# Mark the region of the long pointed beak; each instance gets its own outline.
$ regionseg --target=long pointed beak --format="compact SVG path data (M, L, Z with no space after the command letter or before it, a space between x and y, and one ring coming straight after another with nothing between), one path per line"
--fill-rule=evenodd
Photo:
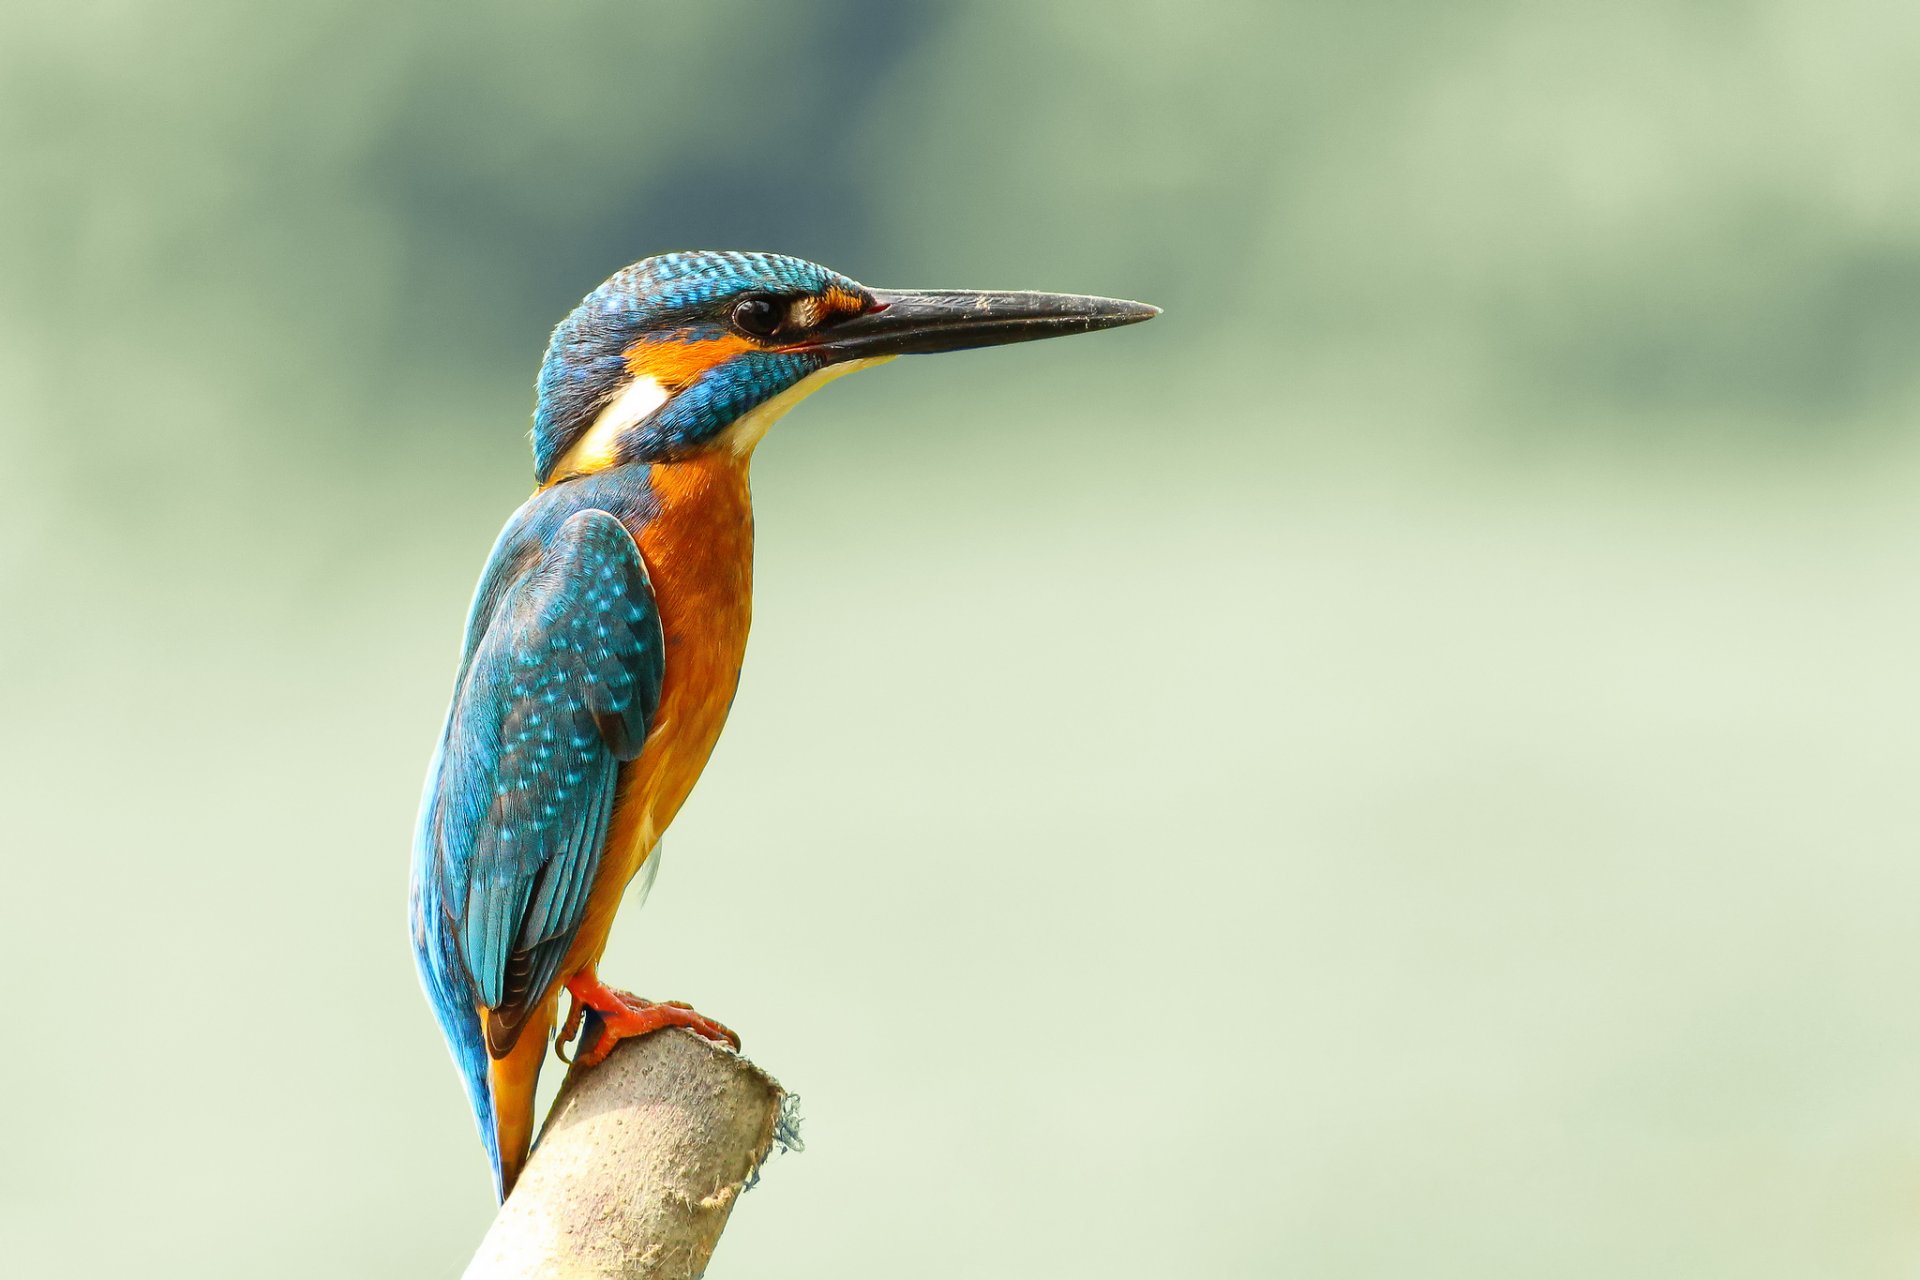
M1143 303L1092 296L1022 292L873 290L877 306L825 329L807 346L830 353L836 359L868 358L888 355L938 353L1084 333L1145 321L1161 313L1159 308Z

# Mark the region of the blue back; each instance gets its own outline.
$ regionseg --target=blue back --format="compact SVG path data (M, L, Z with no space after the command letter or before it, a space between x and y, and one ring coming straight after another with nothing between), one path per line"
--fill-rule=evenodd
M599 860L615 797L619 764L638 755L659 699L664 657L656 605L625 521L642 522L652 511L645 467L622 467L545 490L521 506L501 532L476 591L455 691L426 782L413 852L410 924L422 982L463 1078L498 1183L502 1166L488 1081L489 1061L509 1051L552 980L578 926Z

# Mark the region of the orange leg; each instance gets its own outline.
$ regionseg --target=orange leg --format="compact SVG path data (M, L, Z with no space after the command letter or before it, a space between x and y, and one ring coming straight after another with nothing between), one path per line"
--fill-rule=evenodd
M740 1038L725 1026L698 1013L685 1003L648 1001L601 983L590 964L568 981L567 988L574 1002L565 1027L572 1029L585 1009L598 1013L602 1029L591 1048L583 1045L577 1053L576 1065L589 1069L605 1059L619 1040L645 1035L669 1027L686 1027L707 1038L739 1049Z

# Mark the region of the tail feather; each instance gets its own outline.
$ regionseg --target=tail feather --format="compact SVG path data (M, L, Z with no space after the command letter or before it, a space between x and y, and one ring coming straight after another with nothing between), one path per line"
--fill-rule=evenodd
M535 1085L545 1052L553 1012L550 1004L529 1018L511 1052L497 1062L489 1056L483 1017L450 931L415 929L416 955L422 983L460 1074L488 1159L497 1197L503 1202L525 1162L532 1138Z
M489 1061L487 1083L491 1102L489 1118L480 1126L493 1163L497 1195L504 1202L526 1162L534 1136L535 1094L539 1073L545 1058L554 1012L553 1004L549 1002L535 1009L521 1028L513 1046L504 1057Z

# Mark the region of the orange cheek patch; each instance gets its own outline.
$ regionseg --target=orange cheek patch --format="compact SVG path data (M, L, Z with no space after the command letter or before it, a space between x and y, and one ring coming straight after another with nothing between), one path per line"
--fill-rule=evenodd
M626 362L629 372L638 377L651 378L671 394L679 393L717 365L755 348L745 339L732 334L713 338L677 341L670 338L634 344L626 351Z

